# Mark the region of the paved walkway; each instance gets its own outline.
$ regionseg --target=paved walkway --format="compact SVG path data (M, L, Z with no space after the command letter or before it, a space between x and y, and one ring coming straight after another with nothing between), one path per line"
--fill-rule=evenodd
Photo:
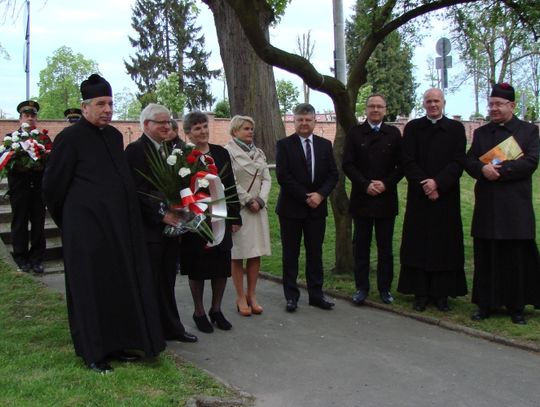
M216 330L212 335L197 332L191 317L193 307L186 279L178 278L177 293L180 312L187 329L199 336L197 344L169 343L169 349L234 386L255 396L257 406L272 407L394 407L422 407L426 406L463 407L540 407L540 355L475 338L369 307L356 307L347 301L337 300L335 310L324 311L307 305L307 295L303 290L298 311L293 314L285 313L281 285L263 280L259 282L258 297L265 310L261 316L241 317L235 312L233 285L228 285L223 309L234 328L228 332ZM40 279L53 288L63 292L63 275L47 275Z

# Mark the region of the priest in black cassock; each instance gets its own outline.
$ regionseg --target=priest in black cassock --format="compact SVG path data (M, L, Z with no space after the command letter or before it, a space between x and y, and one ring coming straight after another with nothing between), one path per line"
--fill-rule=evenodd
M153 282L144 240L138 199L131 173L123 152L123 137L117 129L109 125L112 117L112 90L109 83L96 73L81 83L83 117L75 124L65 129L56 137L43 180L44 196L51 215L62 231L69 324L76 354L81 357L90 369L99 373L111 372L110 360L128 361L138 359L136 355L125 350L138 350L150 357L158 355L165 347Z
M467 292L464 268L464 253L462 223L460 209L460 178L462 174L465 157L466 136L464 127L460 122L446 118L443 113L445 102L441 89L429 89L424 93L423 104L427 116L412 120L405 125L402 146L402 163L405 176L408 182L406 211L404 218L401 252L401 270L398 287L398 291L405 294L415 294L413 309L422 313L431 300L440 311L449 312L448 297L464 296Z
M492 310L504 306L509 312L512 322L525 325L524 308L529 303L540 309L540 264L538 248L535 239L536 234L532 187L532 176L538 167L540 143L538 126L518 119L513 113L515 106L515 93L513 87L505 82L493 86L488 105L491 122L477 129L470 149L467 155L466 170L476 180L475 191L475 204L471 232L474 239L474 274L472 300L479 308L472 316L472 320L481 320L489 317ZM518 158L510 157L489 158L482 157L500 143L509 140L512 136L523 155Z

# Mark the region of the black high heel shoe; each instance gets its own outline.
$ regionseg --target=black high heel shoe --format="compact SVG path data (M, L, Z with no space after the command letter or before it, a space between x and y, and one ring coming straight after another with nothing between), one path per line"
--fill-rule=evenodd
M201 316L197 316L193 313L193 319L199 331L206 333L212 333L214 330L212 325L205 314Z
M224 330L229 330L232 328L232 324L225 318L221 311L211 311L210 310L209 315L211 322L216 324L219 329Z

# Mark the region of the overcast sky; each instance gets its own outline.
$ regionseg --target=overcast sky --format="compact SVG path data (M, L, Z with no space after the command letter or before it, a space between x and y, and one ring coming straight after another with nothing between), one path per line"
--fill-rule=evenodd
M131 25L131 0L96 0L80 2L60 0L31 0L31 67L30 96L38 96L39 72L47 66L47 60L59 47L66 45L76 52L96 61L102 74L111 84L115 93L127 88L135 92L137 88L125 70L123 61L135 54L128 41L128 35L133 35ZM315 51L311 61L321 73L330 74L330 69L333 65L333 25L331 0L293 0L281 22L271 33L271 40L274 45L292 52L296 49L296 36L311 30L311 35L315 42ZM0 109L10 117L16 117L16 105L25 99L26 82L23 64L25 14L23 10L15 20L8 18L0 27L0 42L10 56L10 60L0 59ZM435 57L435 43L440 36L446 34L444 24L440 23L432 28L432 35L425 38L422 46L415 49L416 80L420 85L416 93L421 94L429 85L424 79L428 54ZM213 53L208 65L213 69L222 68L212 15L206 6L199 2L201 10L198 21L205 35L207 48ZM473 109L472 97L468 89L458 95L447 95L447 114L459 114L467 118ZM318 111L333 110L330 98L318 92L312 91L311 101ZM290 79L300 88L302 83L297 77L275 68L276 78ZM212 92L218 100L223 96L223 82L215 81L212 85ZM344 0L345 16L349 18L354 0ZM458 59L454 54L454 67Z

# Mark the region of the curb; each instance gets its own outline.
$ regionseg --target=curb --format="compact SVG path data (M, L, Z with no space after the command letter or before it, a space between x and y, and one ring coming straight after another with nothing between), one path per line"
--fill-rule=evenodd
M511 339L472 328L444 320L428 316L420 315L412 312L396 309L390 305L382 304L366 299L364 306L367 306L392 313L428 324L440 327L449 330L465 334L474 337L507 346L536 353L540 353L540 345L532 343ZM334 297L345 301L352 302L349 296L334 290L325 290L325 292ZM260 277L277 283L282 283L282 278L276 276L265 272L260 272ZM298 286L307 289L305 282L298 282Z

